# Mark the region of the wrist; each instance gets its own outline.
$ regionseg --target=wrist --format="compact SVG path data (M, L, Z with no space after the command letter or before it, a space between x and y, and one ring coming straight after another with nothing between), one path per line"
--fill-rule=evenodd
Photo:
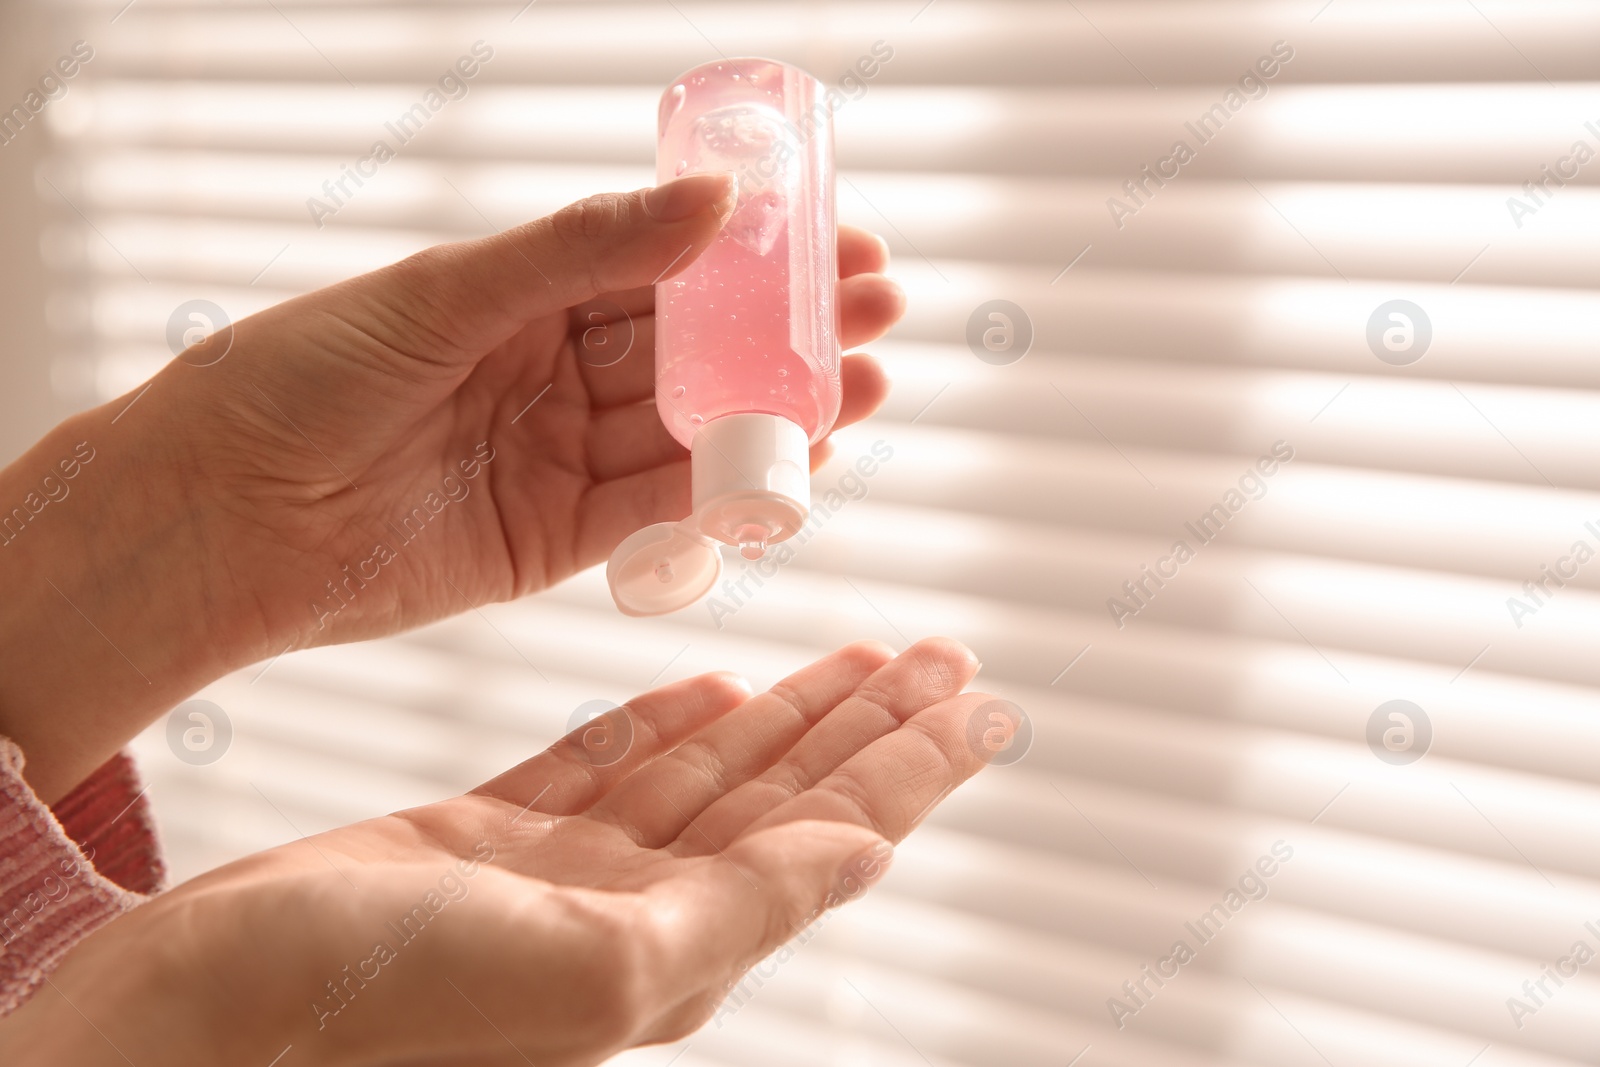
M313 1067L351 1067L353 1061L325 1043L309 1041L310 1029L268 982L277 975L255 955L260 948L238 938L226 893L209 908L160 897L106 926L75 947L45 985L0 1024L0 1063L69 1063L86 1067L121 1067L127 1063L159 1062L174 1067L208 1067L220 1063L268 1063L288 1045L295 1045L295 1063Z
M157 439L163 419L112 422L124 401L69 418L0 474L0 588L7 589L7 610L0 612L0 732L16 741L27 757L23 775L46 804L59 799L154 718L225 672L249 661L224 573L210 563L217 547L205 528L211 523L185 479L194 473L177 438Z

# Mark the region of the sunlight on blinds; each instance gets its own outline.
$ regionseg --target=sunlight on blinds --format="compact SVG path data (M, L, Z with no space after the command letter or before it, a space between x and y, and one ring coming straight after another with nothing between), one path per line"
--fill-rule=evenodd
M56 11L62 40L92 40L98 56L47 115L53 150L39 178L58 391L80 405L132 390L167 360L166 319L186 299L210 298L235 318L434 243L504 228L591 192L651 183L656 93L677 72L720 54L773 54L833 82L878 41L893 53L839 108L840 217L888 237L911 312L877 351L897 385L882 416L846 431L814 486L839 500L792 563L769 575L737 566L709 603L656 621L619 617L599 573L393 640L292 654L206 690L234 723L232 747L205 767L175 760L158 725L137 744L180 876L307 833L469 788L561 735L575 707L704 670L735 667L760 685L846 640L954 634L985 660L979 683L1028 711L1033 747L954 794L902 849L888 881L746 977L717 1018L689 1041L618 1057L633 1067L717 1065L1401 1065L1558 1067L1600 1059L1600 982L1571 964L1578 942L1600 946L1600 667L1590 649L1600 626L1600 404L1593 335L1600 318L1600 6L1573 1L1037 2L336 4L84 1ZM412 129L393 126L479 40L493 56ZM1021 310L1026 354L983 350L981 308L1001 299Z

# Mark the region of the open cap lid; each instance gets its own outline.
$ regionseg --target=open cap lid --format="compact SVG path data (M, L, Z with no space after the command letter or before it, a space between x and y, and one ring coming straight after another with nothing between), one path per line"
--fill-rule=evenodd
M800 426L780 416L762 413L736 413L714 419L697 432L691 447L692 514L682 521L657 523L635 532L620 543L607 564L607 582L620 611L631 616L655 616L687 608L708 594L722 577L723 564L720 543L741 547L747 559L760 559L768 546L792 537L806 521L809 504L808 440Z
M693 516L680 522L661 522L642 528L623 540L610 557L605 575L617 608L629 616L654 616L690 607L710 592L721 576L724 563L716 542L698 532Z

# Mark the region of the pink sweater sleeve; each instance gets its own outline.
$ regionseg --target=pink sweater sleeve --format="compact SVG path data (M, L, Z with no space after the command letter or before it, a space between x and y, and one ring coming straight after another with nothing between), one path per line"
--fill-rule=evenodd
M160 889L166 877L152 820L133 762L124 752L113 757L52 808L42 803L22 779L23 755L13 742L0 736L0 1016L10 1013L31 995L78 941Z

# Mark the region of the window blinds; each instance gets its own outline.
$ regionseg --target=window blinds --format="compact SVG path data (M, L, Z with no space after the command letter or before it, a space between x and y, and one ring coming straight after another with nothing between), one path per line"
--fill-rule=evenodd
M1600 8L1577 2L1011 2L442 4L87 0L50 10L56 51L85 40L95 55L23 135L50 139L38 180L57 390L78 405L132 389L167 359L166 318L183 300L209 298L235 317L438 241L505 227L592 191L649 184L658 87L708 57L760 53L802 64L839 88L840 216L888 236L911 312L879 352L898 386L883 416L840 434L839 456L815 481L842 501L792 564L724 604L649 622L616 615L599 575L392 640L283 656L208 688L235 730L224 757L201 767L174 758L160 723L137 744L180 876L306 833L466 789L557 737L578 705L710 668L740 668L761 685L847 639L954 634L986 662L979 682L1027 710L1036 738L1025 756L964 786L905 847L885 884L746 980L717 1019L689 1041L618 1057L628 1065L1541 1065L1600 1061L1600 769L1600 596L1597 496L1600 195L1600 131ZM1032 337L1025 356L968 343L999 321ZM847 478L846 464L875 448L891 453L868 478ZM873 49L892 53L872 78L842 76ZM467 54L483 60L458 89L440 80ZM1020 308L995 321L978 310L999 299Z

